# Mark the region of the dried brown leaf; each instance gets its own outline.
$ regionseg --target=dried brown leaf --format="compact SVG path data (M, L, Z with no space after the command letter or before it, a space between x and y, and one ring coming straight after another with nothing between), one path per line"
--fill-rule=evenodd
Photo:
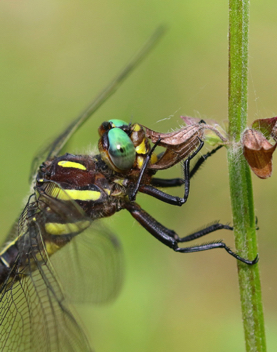
M255 120L252 124L252 128L261 132L267 139L271 136L274 138L274 133L276 138L276 130L275 126L277 121L277 117L271 117L273 118L259 119Z
M187 157L199 144L201 139L203 139L203 124L197 124L186 126L176 131L167 133L162 133L154 131L144 126L143 127L146 133L146 137L150 139L154 144L160 139L162 140L157 144L167 149L160 158L155 164L149 165L149 168L159 170L166 169L176 164Z
M255 174L261 179L265 179L271 176L272 172L272 155L275 150L277 144L272 145L261 132L253 129L248 129L244 131L242 140L243 146L243 153L250 167Z

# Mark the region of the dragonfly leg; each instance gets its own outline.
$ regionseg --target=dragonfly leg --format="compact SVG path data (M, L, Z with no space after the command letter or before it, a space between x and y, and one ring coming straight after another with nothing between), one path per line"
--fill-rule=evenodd
M224 248L227 252L238 260L246 264L251 265L257 263L258 259L258 254L253 261L241 257L230 249L224 242L220 241L213 242L200 245L182 248L178 247L178 243L187 242L191 241L198 238L202 237L210 233L220 229L225 229L232 230L231 226L217 223L213 224L206 228L182 238L179 237L174 231L167 228L161 224L146 212L137 204L133 202L126 202L125 207L136 220L150 233L157 239L164 244L172 249L177 252L184 253L188 253L204 251L212 249L220 248Z
M158 199L163 202L173 205L182 206L185 202L188 196L188 191L186 195L185 193L186 198L182 198L168 194L152 186L148 185L141 185L139 189L140 192L151 196Z
M199 139L200 144L196 150L184 161L183 172L184 170L184 182L183 180L185 190L184 193L184 197L182 198L170 195L150 185L140 185L139 190L141 193L145 193L154 197L162 201L172 205L182 206L187 200L189 195L190 187L190 160L200 151L204 144L204 142L203 141Z
M197 161L193 168L191 169L189 174L190 178L192 178L200 168L207 159L213 155L220 149L224 146L222 145L220 145L213 149L209 152L201 156Z
M151 184L153 187L157 187L166 188L182 186L184 184L184 180L181 178L166 179L158 178L154 178L154 176L151 180Z
M151 185L154 187L168 188L172 187L176 187L180 186L184 184L184 179L180 178L167 179L157 178L153 177L151 180ZM222 144L204 155L201 156L198 160L195 165L189 173L189 177L192 178L199 169L208 158L214 154L221 148L222 148Z
M155 144L153 146L150 151L147 155L144 161L142 168L141 168L139 176L135 186L131 193L130 192L129 199L131 201L135 201L137 192L139 191L139 189L143 175L144 175L146 168L149 162L154 151L160 142L162 140L159 138Z
M164 201L167 203L182 206L186 201L186 190L189 194L189 186L190 180L200 168L207 159L214 154L223 146L221 145L215 148L211 151L205 154L200 157L190 172L190 160L200 151L204 144L199 138L200 144L196 150L185 160L183 168L184 170L184 178L164 179L156 178L152 178L151 185L155 187L176 187L185 184L185 194L183 198L169 196L168 198L165 194ZM132 192L129 196L129 201L135 201L136 195L139 190L143 193L146 193L163 201L162 191L161 193L153 191L152 195L150 187L144 187L140 188L141 181L146 168L148 164L152 154L159 143L160 139L154 144L147 156L145 160L135 187ZM175 202L173 201L175 197Z
M168 179L152 178L151 185L140 185L139 191L154 197L166 203L173 205L182 206L186 201L188 197L191 177L195 175L195 174L207 159L214 154L218 150L222 147L221 145L217 147L208 153L200 157L195 165L191 171L189 171L190 161L198 152L202 147L204 145L200 145L196 152L189 157L184 163L184 179L180 178ZM185 193L183 198L178 197L170 195L162 191L155 188L156 187L176 187L185 184Z

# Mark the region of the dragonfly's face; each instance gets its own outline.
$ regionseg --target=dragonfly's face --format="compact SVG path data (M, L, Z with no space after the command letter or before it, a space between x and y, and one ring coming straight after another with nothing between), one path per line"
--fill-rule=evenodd
M136 123L134 124L128 124L121 120L109 120L108 122L104 122L99 128L100 139L98 145L101 157L110 168L116 172L125 174L130 172L134 174L135 170L140 171L144 163L146 155L150 152L150 146L148 138L146 138L144 130L142 126ZM152 153L150 163L152 164L157 161L157 157L155 153Z

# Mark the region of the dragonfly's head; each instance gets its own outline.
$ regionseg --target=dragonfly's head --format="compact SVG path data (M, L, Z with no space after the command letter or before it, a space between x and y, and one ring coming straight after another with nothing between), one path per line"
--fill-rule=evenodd
M102 160L113 170L117 172L124 173L131 171L131 169L136 169L140 170L143 164L144 160L150 149L149 141L145 134L143 127L139 124L129 124L121 120L114 119L103 123L98 130L101 137L99 141L98 146Z

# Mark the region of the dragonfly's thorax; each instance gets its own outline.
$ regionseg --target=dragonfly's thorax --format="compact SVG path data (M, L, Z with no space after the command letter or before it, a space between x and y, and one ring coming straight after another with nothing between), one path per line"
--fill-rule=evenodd
M66 154L43 164L40 168L37 177L36 189L40 196L45 195L65 202L74 201L80 206L91 219L109 216L121 209L121 203L126 195L126 186L122 177L110 169L101 159L98 155L94 156Z
M47 180L67 185L73 188L80 189L87 186L96 184L97 182L101 182L100 179L105 182L103 177L101 177L101 171L99 163L97 156L79 155L68 154L58 157L53 160L45 162L41 166L37 176L38 183L42 178L45 182Z

